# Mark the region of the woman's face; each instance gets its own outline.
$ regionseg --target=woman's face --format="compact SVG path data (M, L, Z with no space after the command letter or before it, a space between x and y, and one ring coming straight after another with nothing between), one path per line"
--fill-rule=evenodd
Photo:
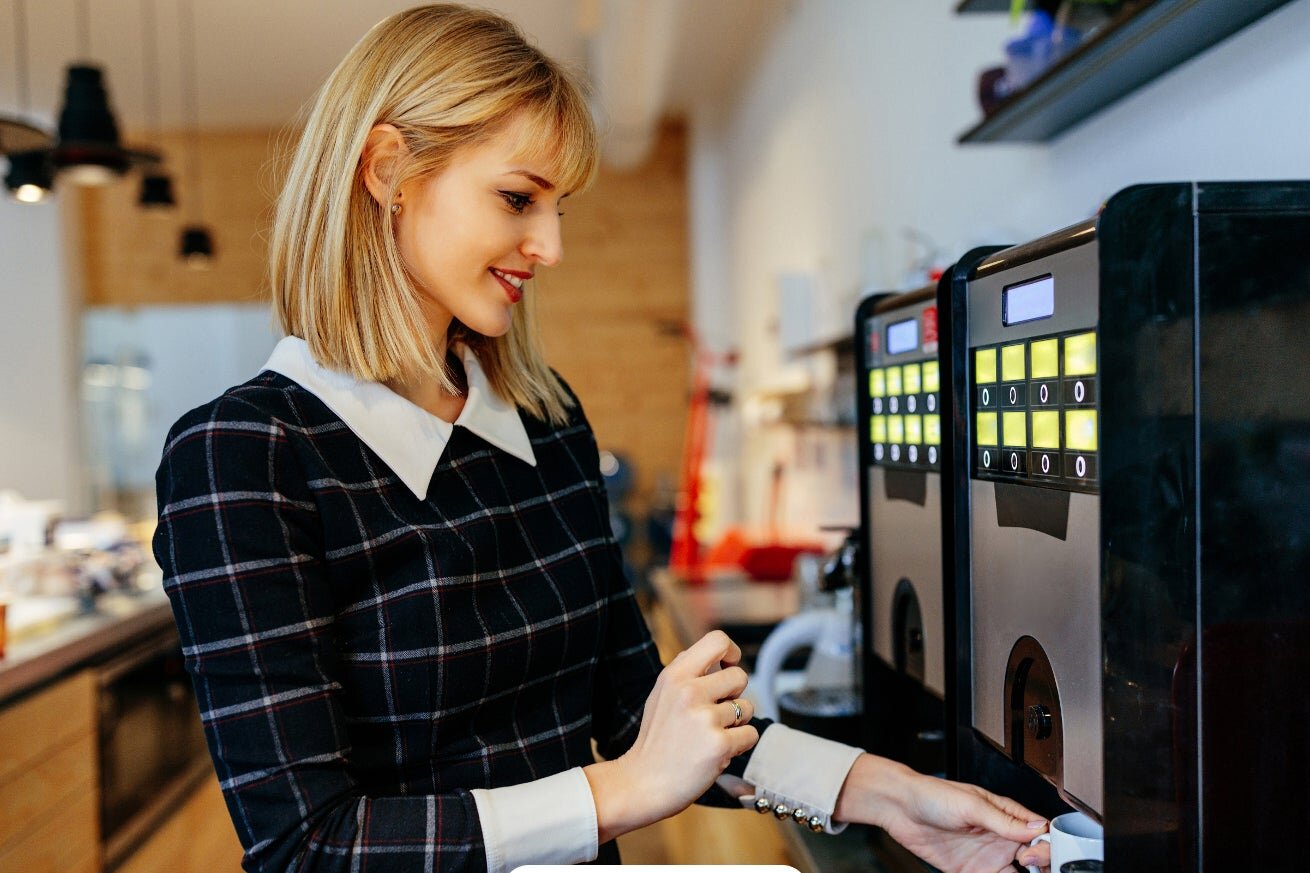
M560 192L542 167L515 155L518 121L513 123L481 145L470 146L456 153L451 163L437 174L402 185L396 232L400 254L409 273L424 294L429 322L438 337L444 335L452 317L484 336L501 336L510 329L512 307L520 301L537 267L554 265L562 259L560 204L567 192Z

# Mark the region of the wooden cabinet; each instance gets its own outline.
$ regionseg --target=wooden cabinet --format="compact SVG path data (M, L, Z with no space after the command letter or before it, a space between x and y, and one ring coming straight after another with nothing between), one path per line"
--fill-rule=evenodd
M166 822L117 869L116 873L239 873L242 850L224 803L216 778L211 773Z
M60 681L0 711L0 826L0 869L30 873L97 873L101 869L94 676L88 671Z

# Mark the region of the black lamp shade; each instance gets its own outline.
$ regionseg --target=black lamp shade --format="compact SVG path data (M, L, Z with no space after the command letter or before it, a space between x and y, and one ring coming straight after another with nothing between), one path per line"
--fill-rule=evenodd
M20 202L27 203L41 202L51 193L54 186L54 171L49 159L51 154L48 149L13 153L8 156L9 167L5 177L5 185L13 197Z
M172 188L171 179L168 175L157 173L148 173L143 176L138 202L140 206L151 209L167 209L175 206L176 202Z
M119 136L116 122L109 104L100 69L92 66L73 65L69 67L64 104L60 112L58 132L60 142L94 144L104 146L119 146Z
M195 225L183 228L180 249L180 255L189 265L197 267L204 267L208 265L214 254L213 240L209 231L206 227Z
M58 129L58 142L53 151L52 160L57 170L76 184L89 185L105 184L127 172L131 165L131 155L121 147L116 122L110 108L100 69L92 66L75 65L69 67L64 104L60 113Z

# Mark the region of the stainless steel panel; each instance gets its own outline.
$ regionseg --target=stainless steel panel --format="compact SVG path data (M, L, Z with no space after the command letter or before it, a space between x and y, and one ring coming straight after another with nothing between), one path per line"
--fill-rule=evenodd
M941 516L940 473L927 473L927 490L925 506L902 500L887 500L884 496L885 469L874 467L869 470L871 533L870 571L872 584L873 636L872 644L875 652L886 664L894 667L893 638L893 600L896 588L901 579L908 579L915 589L924 625L925 640L924 685L944 698L944 630L941 549Z
M1035 637L1047 653L1057 680L1064 728L1064 789L1099 812L1102 804L1102 757L1099 523L1099 496L1075 493L1070 496L1069 537L1065 542L1026 528L1000 528L996 516L995 486L990 482L972 481L972 603L973 725L1000 747L1004 745L1005 675L1012 646L1024 634Z
M1032 337L1096 327L1098 319L1099 260L1097 243L1093 241L1077 248L1057 253L1025 266L972 281L969 286L969 348L973 348ZM1008 327L1002 325L1001 292L1005 287L1050 273L1055 277L1055 313L1052 317Z

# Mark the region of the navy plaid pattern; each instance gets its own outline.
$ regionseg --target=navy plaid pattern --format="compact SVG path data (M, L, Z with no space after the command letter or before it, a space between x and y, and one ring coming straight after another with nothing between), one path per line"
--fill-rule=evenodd
M661 663L626 580L612 532L594 437L579 408L566 426L554 427L521 413L538 462L535 468L457 426L433 476L426 501L419 501L351 430L313 394L285 376L268 371L181 418L169 434L157 479L160 520L153 544L181 635L217 774L252 870L486 870L486 857L472 789L519 784L593 762L591 739L607 759L629 749Z

